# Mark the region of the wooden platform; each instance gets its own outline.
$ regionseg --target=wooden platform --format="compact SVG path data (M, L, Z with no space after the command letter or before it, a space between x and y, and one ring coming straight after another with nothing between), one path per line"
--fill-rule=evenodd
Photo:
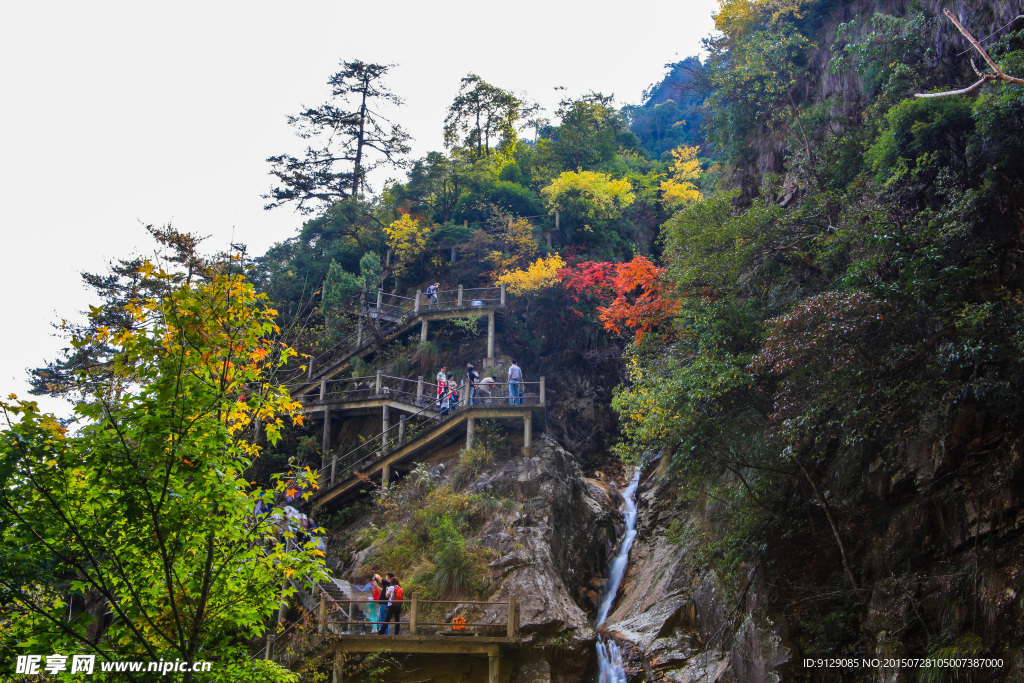
M473 654L499 656L502 650L518 646L518 640L504 637L416 635L341 635L330 637L334 644L329 646L344 652L361 653L384 651L399 653L430 654Z

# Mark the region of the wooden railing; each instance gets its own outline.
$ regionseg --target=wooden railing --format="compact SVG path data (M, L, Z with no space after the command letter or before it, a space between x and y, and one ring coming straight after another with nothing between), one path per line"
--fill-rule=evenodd
M407 635L459 635L466 631L470 632L500 628L506 638L515 639L519 637L519 614L516 596L511 594L506 601L455 601L419 600L415 592L407 599L391 603L403 605L404 621L387 623L390 630L397 622ZM318 634L332 633L336 635L373 635L385 624L375 619L352 619L356 605L372 605L371 609L377 609L380 602L369 600L351 600L344 603L349 608L332 612L330 608L318 610ZM463 606L505 606L505 622L497 621L483 622L467 620L461 621L429 621L421 618L421 612L432 612L431 607L440 605ZM402 637L398 636L380 634L381 637ZM339 613L346 618L336 618Z
M342 455L331 456L331 462L317 471L317 478L323 491L348 479L356 472L370 467L395 449L409 444L472 406L533 405L544 405L545 395L545 383L543 379L538 382L522 382L515 384L519 392L518 396L510 396L510 383L496 383L487 385L493 389L490 396L480 395L472 399L463 391L460 402L446 411L437 408L436 397L428 399L420 393L422 401L416 405L425 405L417 412L401 416L398 422ZM324 389L320 395L326 399L327 393ZM366 396L366 398L380 398L377 396ZM426 386L437 387L429 382Z
M355 329L326 350L306 360L307 370L293 370L281 384L302 384L301 379L311 380L334 359L344 358L373 343L376 338L388 336L420 314L435 311L454 311L505 306L506 296L505 287L465 288L461 284L455 289L437 291L436 300L419 290L414 297L405 297L377 290L376 294L364 293L352 298L348 306L358 319Z

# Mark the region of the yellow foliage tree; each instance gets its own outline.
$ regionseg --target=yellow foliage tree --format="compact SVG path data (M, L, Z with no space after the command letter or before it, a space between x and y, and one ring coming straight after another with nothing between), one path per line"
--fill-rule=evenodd
M565 262L557 253L550 256L539 258L525 269L517 269L502 274L498 279L498 283L504 283L509 292L515 294L534 294L550 287L557 281L556 274L558 270L565 267Z
M730 37L735 39L749 32L762 21L774 22L791 15L797 18L802 16L801 10L803 6L809 4L808 0L719 0L720 9L714 16L716 29Z
M501 216L502 221L496 235L501 249L490 252L489 259L495 268L491 273L495 275L525 267L535 258L538 252L538 246L533 233L533 227L528 219L519 217Z
M703 196L693 181L698 180L702 172L700 162L697 158L699 147L695 146L681 146L671 152L675 160L671 168L671 177L660 184L664 204L673 210L700 200Z
M416 260L425 250L428 237L434 226L428 222L421 219L414 219L408 214L403 214L400 218L384 228L387 238L387 243L403 268Z
M628 180L622 179L615 179L604 173L588 171L568 171L562 173L541 191L552 214L556 210L564 211L583 220L586 225L592 222L598 223L613 220L621 215L623 209L631 204L635 198Z

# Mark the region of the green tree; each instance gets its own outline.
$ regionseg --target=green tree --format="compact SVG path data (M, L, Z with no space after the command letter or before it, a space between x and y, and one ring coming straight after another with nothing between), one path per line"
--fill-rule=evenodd
M402 165L398 157L409 152L409 136L399 125L389 122L377 109L384 103L399 105L403 102L381 83L391 66L355 61L342 63L342 70L331 76L328 82L332 89L332 101L288 117L289 124L295 127L300 138L311 141L302 159L288 154L269 157L271 173L281 184L272 188L265 198L271 200L265 208L273 208L295 201L299 210L310 214L317 206L348 198L358 198L366 189L366 176L381 164ZM371 150L377 158L370 162Z
M71 343L111 349L110 359L101 372L87 365L75 373L92 397L75 408L84 426L71 435L52 416L41 414L34 403L10 397L0 405L7 423L0 437L0 589L5 629L0 634L5 666L12 665L11 651L95 655L101 660L214 660L217 680L292 680L291 674L272 664L248 662L247 641L262 634L281 597L296 590L287 580L324 575L323 554L312 546L276 542L286 530L274 529L270 517L252 514L257 501L271 502L276 492L253 490L244 476L261 448L248 438L257 422L271 444L279 438L285 416L299 422L298 404L267 380L275 365L291 354L276 352L274 315L241 275L215 268L205 280L175 282L176 277L145 262L138 274L153 289L170 286L166 296L134 298L123 307L130 326L93 326ZM312 475L306 471L291 479L309 487ZM183 681L206 680L185 672Z
M491 154L491 139L499 141L496 147L505 149L516 142L516 123L525 115L532 111L523 101L513 93L489 84L476 74L469 74L461 80L460 90L450 106L444 132L446 146L453 147L461 142L478 159Z
M622 114L612 107L613 97L597 93L591 93L577 100L564 99L556 113L561 119L560 125L551 130L546 149L556 168L555 173L561 170L592 170L612 159L620 147L630 148L639 147L639 138L629 131L626 121Z

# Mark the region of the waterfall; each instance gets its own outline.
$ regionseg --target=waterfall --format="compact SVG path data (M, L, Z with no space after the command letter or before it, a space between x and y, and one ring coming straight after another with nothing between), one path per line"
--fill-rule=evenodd
M599 607L595 628L599 628L606 619L615 599L627 566L629 553L636 534L635 530L637 514L635 495L640 476L640 468L638 467L623 494L625 501L624 507L625 531L617 552L610 565L608 582ZM598 683L627 683L619 646L613 638L598 636L597 648L599 671Z

